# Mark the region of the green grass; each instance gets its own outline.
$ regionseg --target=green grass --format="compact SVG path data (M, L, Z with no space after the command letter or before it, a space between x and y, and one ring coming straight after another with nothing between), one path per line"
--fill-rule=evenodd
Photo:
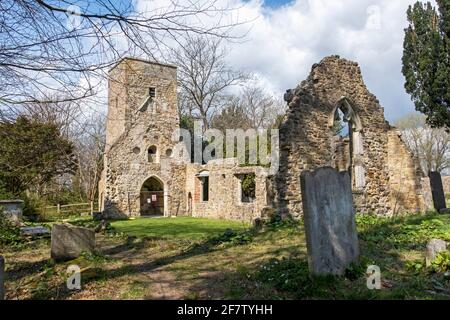
M162 239L184 239L195 240L209 237L213 237L223 233L228 229L232 229L238 232L247 229L249 225L241 222L220 220L198 218L186 217L178 217L176 218L140 218L132 220L116 221L111 223L114 229L117 233L122 233L128 236L157 238Z
M367 216L357 216L357 222L361 256L359 263L352 264L342 276L311 277L308 266L304 227L302 221L276 221L266 225L260 230L254 230L239 222L184 217L176 218L146 218L112 222L114 230L123 234L116 237L98 234L98 252L84 255L76 260L62 264L57 264L48 259L49 241L20 251L12 250L5 252L5 259L9 261L8 270L7 293L26 282L26 289L18 293L20 299L40 298L45 299L152 299L387 299L450 299L450 255L442 255L432 268L425 267L426 244L432 237L450 241L450 215L429 214L390 218ZM88 269L83 276L83 290L79 292L64 292L66 265L74 263ZM368 265L378 265L381 271L382 290L368 290L366 270ZM90 221L86 219L77 219L74 224L89 225Z

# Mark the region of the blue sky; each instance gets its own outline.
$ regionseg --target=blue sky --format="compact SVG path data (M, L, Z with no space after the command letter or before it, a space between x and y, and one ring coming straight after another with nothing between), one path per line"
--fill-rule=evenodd
M266 6L275 8L283 5L295 1L293 0L264 0L264 5Z

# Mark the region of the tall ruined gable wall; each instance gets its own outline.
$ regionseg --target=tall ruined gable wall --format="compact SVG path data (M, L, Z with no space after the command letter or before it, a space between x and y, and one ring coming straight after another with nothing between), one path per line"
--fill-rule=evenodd
M302 214L302 206L300 188L300 175L303 170L309 170L324 166L332 166L332 150L331 146L333 134L330 126L335 109L342 97L346 97L361 122L361 131L364 152L360 159L365 171L365 186L354 191L354 199L358 212L371 213L387 215L392 212L391 192L389 186L388 155L388 131L389 127L384 117L384 111L376 97L368 91L364 83L358 64L335 56L324 58L319 64L314 65L308 78L297 87L286 94L286 99L290 105L284 121L280 128L280 169L274 180L278 211L281 215L290 215L296 217Z

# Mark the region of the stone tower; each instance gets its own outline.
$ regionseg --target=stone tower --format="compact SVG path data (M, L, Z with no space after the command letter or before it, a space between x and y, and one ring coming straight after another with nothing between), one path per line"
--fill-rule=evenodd
M120 61L109 71L108 112L106 131L106 143L104 161L104 169L100 183L99 190L100 209L108 216L117 217L144 215L166 215L170 212L178 213L181 207L182 197L177 197L177 190L184 187L185 171L183 165L172 158L174 145L172 141L172 136L179 127L179 120L176 97L177 84L176 67L149 61L129 58L125 58Z

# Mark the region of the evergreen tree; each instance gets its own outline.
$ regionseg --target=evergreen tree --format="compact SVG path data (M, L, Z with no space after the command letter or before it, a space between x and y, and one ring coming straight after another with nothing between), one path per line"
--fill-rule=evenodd
M416 110L421 112L427 116L427 123L433 127L445 127L448 131L450 127L450 0L437 0L439 12L429 2L425 4L418 2L407 9L407 16L409 25L405 30L403 61L402 71L406 79L405 88L415 104Z

